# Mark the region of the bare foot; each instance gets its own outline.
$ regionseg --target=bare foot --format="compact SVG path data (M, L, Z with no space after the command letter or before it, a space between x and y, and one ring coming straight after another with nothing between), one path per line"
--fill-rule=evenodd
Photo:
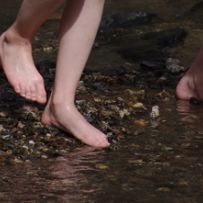
M48 103L42 116L42 123L47 125L51 125L59 128L67 132L69 132L84 143L91 146L99 148L104 148L109 146L110 145L105 135L100 131L86 121L85 119L76 108L74 105L70 105L63 104L53 105L51 99L50 99Z
M191 98L195 98L200 101L203 101L203 83L202 79L203 75L203 63L202 66L194 65L190 68L179 82L176 88L176 95L178 99L186 100L190 100Z
M197 93L195 84L194 77L192 73L188 71L182 78L179 82L176 88L176 95L178 99L185 100L191 100L189 99L193 98L199 99L199 97Z
M32 49L30 41L19 36L12 31L7 31L1 35L0 40L0 60L5 74L9 82L16 92L27 99L41 103L46 103L46 93L42 76L38 72L34 64L32 56Z

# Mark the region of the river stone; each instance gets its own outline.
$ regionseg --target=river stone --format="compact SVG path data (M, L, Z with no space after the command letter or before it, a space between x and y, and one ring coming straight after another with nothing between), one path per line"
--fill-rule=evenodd
M174 47L184 42L185 37L187 36L187 32L183 29L177 28L176 29L162 30L164 31L156 32L150 32L142 35L141 38L130 38L128 39L130 46L126 47L123 48L118 51L120 55L121 55L125 58L131 60L131 61L140 63L143 67L157 67L161 68L165 67L165 63L164 65L162 61L165 61L167 57L167 53L163 51L164 48L169 47Z
M181 17L182 18L191 18L196 21L202 21L203 19L203 1L199 1L201 2L196 3L193 7L184 13Z
M141 61L140 66L141 66L143 70L151 71L156 70L164 70L165 68L165 64L164 60L159 59L149 60L150 59Z
M130 60L130 61L142 63L144 60L146 65L146 61L150 61L148 65L146 66L155 66L151 64L151 61L153 61L157 59L161 60L164 56L160 47L155 44L154 43L154 42L142 40L138 41L135 40L135 42L131 42L130 44L135 44L133 45L123 49L119 50L119 54L126 59Z
M155 41L153 42L162 48L169 47L174 47L178 45L183 42L187 35L187 33L184 29L178 28L174 28L176 29L171 29L165 30L158 32L151 32L144 35L142 37L143 40L146 40Z
M157 17L157 15L155 14L150 14L143 12L133 12L129 13L117 13L104 17L101 24L101 30L106 31L110 29L121 28L127 28L142 25L144 25L151 22L153 18Z
M185 71L185 67L184 67L180 65L179 66L178 60L174 59L174 62L170 57L166 62L166 69L171 73L175 73L173 74L178 73Z

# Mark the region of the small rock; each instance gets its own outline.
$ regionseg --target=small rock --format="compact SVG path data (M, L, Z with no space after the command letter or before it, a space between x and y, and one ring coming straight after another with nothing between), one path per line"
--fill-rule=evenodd
M152 112L151 110L150 117L153 119L155 119L159 117L160 115L159 106L156 105L152 107Z
M0 125L0 133L5 131L5 129L3 125L1 123Z
M171 64L166 66L167 70L168 70L172 73L179 73L185 71L185 67L175 64Z
M48 138L52 137L53 136L49 133L47 133L46 136Z
M41 155L41 158L46 159L49 157L46 155Z
M191 98L189 99L191 100L189 100L191 104L196 105L198 105L202 103L202 102L197 99L193 97Z
M23 129L25 126L20 120L17 125L18 128Z
M169 58L166 60L166 63L167 65L172 64L180 64L180 60L179 59Z
M169 72L174 73L179 73L185 71L185 67L181 66L180 64L180 60L178 59L168 58L166 61L166 68Z
M170 192L172 190L170 188L166 187L161 187L156 190L159 192Z
M7 117L6 113L4 112L0 112L0 117L4 118Z
M126 109L122 109L124 110L120 110L119 113L121 119L125 117L125 116L129 116L130 114L130 112Z
M17 158L16 157L13 161L14 163L19 164L23 163L23 161Z
M29 148L27 145L23 145L22 148L26 150L30 149Z
M99 163L101 164L97 164L94 166L98 169L103 170L107 170L109 167L107 165L103 164Z
M140 120L136 120L134 121L135 125L142 127L145 127L146 126L148 122L143 119L138 119Z
M142 104L144 103L139 102L134 104L133 105L132 107L136 109L142 109L146 110L146 107Z
M53 51L53 47L49 46L50 47L43 47L43 51L46 53L51 53Z
M4 140L8 140L12 139L12 136L10 134L6 134L8 135L4 135L0 137Z
M30 145L34 146L35 144L36 143L32 140L29 140L29 145Z

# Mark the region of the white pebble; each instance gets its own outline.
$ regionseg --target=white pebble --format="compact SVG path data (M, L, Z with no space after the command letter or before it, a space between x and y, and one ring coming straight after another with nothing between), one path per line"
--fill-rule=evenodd
M150 117L154 119L159 117L160 115L159 106L156 105L152 107L152 110L150 114Z
M35 145L35 142L33 140L29 140L29 145Z

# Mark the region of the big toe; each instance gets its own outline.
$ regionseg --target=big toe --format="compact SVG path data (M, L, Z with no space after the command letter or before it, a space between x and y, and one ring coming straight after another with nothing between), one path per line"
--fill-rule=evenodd
M46 103L47 99L46 97L46 93L45 92L41 92L38 96L37 98L37 102L38 102L42 104Z
M39 82L41 83L37 84L36 88L37 92L37 99L36 97L37 102L41 103L42 104L46 103L47 99L46 93L45 89L44 84L43 82Z
M110 146L110 143L108 142L106 137L100 137L97 141L97 142L93 144L95 147L101 148L105 148Z

